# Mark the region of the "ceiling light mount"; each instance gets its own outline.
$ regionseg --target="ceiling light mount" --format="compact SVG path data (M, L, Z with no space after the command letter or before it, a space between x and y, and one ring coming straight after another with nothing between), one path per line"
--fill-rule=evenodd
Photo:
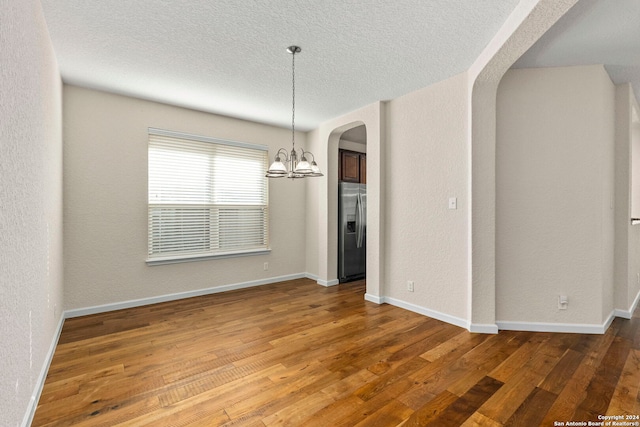
M297 151L295 147L295 54L301 52L301 47L294 45L287 47L287 51L292 55L292 123L291 127L292 131L292 149L290 153L284 148L280 148L277 152L274 161L269 168L265 176L269 178L278 178L285 177L293 179L299 178L323 176L316 162L313 154L301 148ZM310 164L305 156L311 155L312 161ZM285 161L282 161L283 156Z

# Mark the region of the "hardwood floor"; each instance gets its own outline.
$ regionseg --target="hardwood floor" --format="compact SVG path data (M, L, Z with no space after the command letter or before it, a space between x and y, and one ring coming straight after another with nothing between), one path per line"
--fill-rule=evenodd
M465 330L392 306L363 301L364 281L324 289L307 279L66 320L35 415L33 426L269 426L273 425L332 426L554 426L554 422L598 421L598 415L640 415L640 308L632 320L616 319L605 335L557 334L503 331L496 335L471 334Z

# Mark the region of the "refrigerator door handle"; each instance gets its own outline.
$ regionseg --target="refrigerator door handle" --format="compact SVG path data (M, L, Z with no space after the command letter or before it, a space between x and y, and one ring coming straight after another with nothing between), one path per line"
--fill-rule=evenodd
M357 196L356 208L357 212L356 213L356 232L357 230L356 241L357 241L356 245L357 249L362 247L363 235L363 209L361 195L359 192Z
M356 248L360 248L360 196L361 195L357 194L356 199L356 210L355 214L356 230Z

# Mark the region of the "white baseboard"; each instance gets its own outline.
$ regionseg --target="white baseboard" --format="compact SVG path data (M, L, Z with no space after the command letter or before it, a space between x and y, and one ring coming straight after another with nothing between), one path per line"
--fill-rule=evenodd
M464 319L444 313L413 304L404 301L389 297L381 297L382 302L414 312L432 318L457 326L468 329L468 321Z
M209 288L164 295L120 302L84 308L69 310L65 312L65 318L70 318L136 307L158 303L183 299L193 297L218 293L234 290L259 286L284 281L310 277L307 273L294 274L269 278Z
M534 322L506 321L500 321L496 322L499 329L502 330L540 332L569 333L594 334L604 334L614 317L610 315L610 318L602 324L578 324L556 323Z
M633 313L636 309L640 301L640 293L639 291L631 305L631 306L628 310L616 309L614 311L615 316L627 319L631 319L633 315Z
M626 319L631 319L632 317L632 311L628 310L616 309L614 311L614 316Z
M365 300L378 304L388 303L389 304L404 309L457 326L464 328L473 333L496 334L498 333L498 327L494 324L470 324L467 320L434 310L389 297L382 297L366 293L365 296Z
M609 316L605 321L602 326L602 333L604 334L611 324L615 318L616 317L615 312L613 309Z
M494 334L498 334L499 328L497 324L485 324L473 323L469 323L467 329L472 333Z
M372 303L380 304L384 303L384 299L385 298L374 295L367 293L365 293L364 299L367 301L374 302Z
M324 280L317 280L317 282L318 284L326 287L335 286L339 284L339 280L335 279L333 280L326 281Z
M29 427L33 420L37 408L37 404L41 395L49 369L51 363L61 334L64 322L65 316L61 315L58 324L48 351L46 355L39 375L36 381L33 392L21 425L24 427Z
M305 277L315 281L318 284L325 287L334 286L339 284L339 279L327 280L318 279L320 278L316 275L309 273L305 273Z
M629 310L631 315L635 311L638 306L640 302L640 291L639 291L634 300L634 301Z
M634 312L640 300L640 291L629 310L614 309L602 324L578 324L556 323L532 322L506 321L500 321L496 322L500 330L526 331L537 332L575 333L592 334L604 334L610 326L616 316L627 319L631 319Z

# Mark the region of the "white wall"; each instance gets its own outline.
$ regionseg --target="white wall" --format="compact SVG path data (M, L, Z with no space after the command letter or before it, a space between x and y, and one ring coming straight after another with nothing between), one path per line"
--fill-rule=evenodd
M637 120L637 104L630 84L618 84L616 88L616 220L615 253L615 308L621 316L630 318L640 290L640 225L631 225L631 218L638 218L640 214L640 124Z
M325 178L308 182L307 218L308 224L316 224L307 242L307 271L317 273L320 281L330 282L337 277L336 265L337 253L337 183L338 141L343 131L365 123L367 134L368 237L367 242L367 299L378 302L387 302L464 326L467 313L467 286L468 210L465 204L468 178L467 115L468 96L467 75L461 74L450 79L385 103L369 106L323 124L309 134L310 150L322 154L322 163L326 165ZM448 210L448 197L458 197L458 210ZM406 291L406 280L415 281L415 290L412 294Z
M640 297L640 225L635 225L631 226L629 222L624 223L629 226L628 245L628 252L627 301L627 305L617 306L617 308L628 311L631 315ZM640 108L634 97L630 96L631 100L633 115L633 120L631 126L631 143L632 149L631 162L633 173L633 183L631 189L631 198L636 200L640 205L640 172L640 122L638 118L640 115Z
M147 128L152 127L228 139L268 145L272 156L279 147L289 147L290 131L284 129L86 89L64 85L64 100L65 282L65 304L67 309L78 309L273 278L305 272L305 199L304 182L282 179L270 181L270 228L272 252L268 255L250 256L154 266L146 266L147 248ZM295 135L301 146L305 146L305 134ZM269 271L263 271L263 262L269 262Z
M366 153L366 147L367 149L366 143L360 143L343 139L341 138L339 142L339 149L341 149L358 152L362 153Z
M464 73L390 101L387 107L387 129L383 173L386 190L385 205L386 209L384 270L385 296L394 299L400 304L408 304L431 311L430 315L442 313L457 319L447 319L459 323L467 318L468 238L468 149L466 141L468 130L467 111L468 99L467 77ZM448 209L448 200L452 197L457 198L457 210ZM408 292L406 283L414 280L414 292Z
M613 284L614 110L615 88L602 66L510 70L504 75L498 91L497 109L496 182L496 317L499 322L547 323L603 325L613 309ZM569 305L567 310L558 310L557 296L568 295Z
M633 121L631 125L631 140L632 138L631 151L632 166L631 173L631 184L635 191L631 195L632 211L631 216L635 218L640 218L640 123L637 121ZM630 129L624 129L627 131ZM626 88L622 90L626 90Z
M62 316L62 188L61 83L57 64L39 2L35 0L0 1L0 130L0 343L0 426L14 426L29 422L40 387L46 374L47 362L57 335Z

